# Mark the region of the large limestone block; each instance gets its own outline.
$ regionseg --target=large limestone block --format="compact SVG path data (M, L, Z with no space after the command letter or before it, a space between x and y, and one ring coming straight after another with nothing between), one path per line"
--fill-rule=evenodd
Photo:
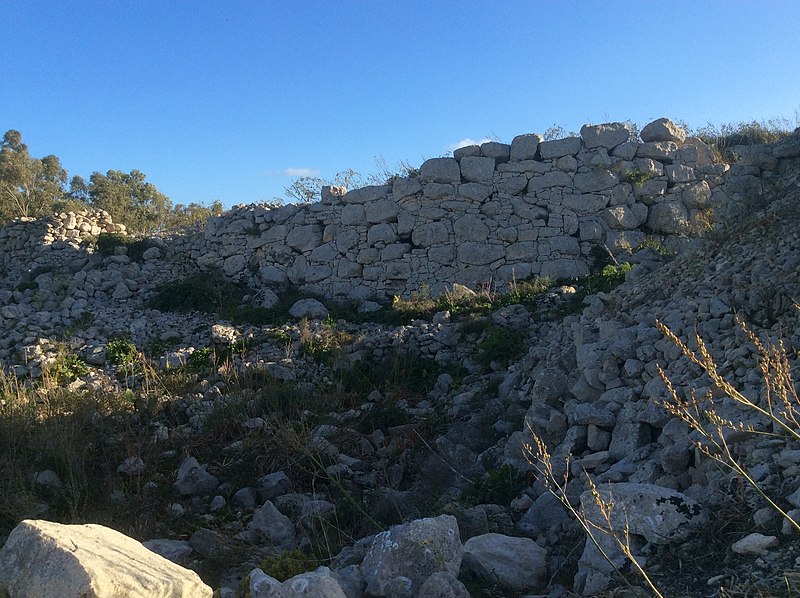
M348 204L343 207L341 213L341 222L343 225L362 226L366 224L366 218L364 206L357 204Z
M484 223L482 219L473 214L467 214L454 221L453 225L456 243L460 244L466 242L472 241L477 242L482 242L487 240L490 231L488 226Z
M472 242L465 242L458 247L458 258L461 262L472 265L484 265L489 264L505 256L505 251L502 245Z
M697 502L674 490L647 483L618 483L600 487L599 494L604 501L615 503L611 513L611 528L620 534L627 526L630 533L631 548L635 556L645 542L662 545L683 541L707 520L707 514ZM612 535L596 530L593 537L615 565L608 564L595 543L587 540L575 579L575 589L583 595L590 595L604 590L611 582L615 567L621 567L626 561ZM581 496L581 503L587 519L604 529L608 527L591 492L586 490Z
M462 549L457 521L452 515L442 515L434 518L426 518L395 526L376 536L362 563L362 572L367 585L366 592L373 597L398 595L394 590L398 584L410 586L411 595L416 595L421 585L434 573L444 571L456 577L460 569L462 557Z
M398 202L408 197L412 197L422 191L422 186L419 180L405 177L401 177L394 180L392 188L392 198Z
M683 143L686 138L686 133L683 129L667 118L660 118L646 125L641 131L640 136L643 142L674 142L678 144Z
M679 234L685 232L688 225L688 220L689 216L688 211L684 203L678 200L666 200L650 206L647 222L647 226L654 231L670 234Z
M563 259L555 259L542 264L540 271L541 276L557 280L576 278L587 275L589 273L587 264L581 260Z
M516 136L512 141L510 152L510 160L515 162L525 160L531 160L535 158L538 149L539 143L543 141L543 137L539 134L524 134Z
M377 185L375 186L367 186L362 188L351 190L344 195L343 200L346 203L364 204L373 202L384 198L392 191L392 187L388 185Z
M300 251L309 251L321 244L323 231L321 227L317 225L304 225L292 229L288 234L286 238L286 244Z
M68 525L36 520L25 520L14 529L0 552L0 594L6 592L13 598L115 598L123 596L133 598L199 598L212 596L212 589L204 584L196 573L179 566L144 547L141 543L114 530L98 525Z
M387 222L396 222L400 207L395 201L386 199L367 204L365 212L366 218L368 223L373 224Z
M574 177L574 185L577 190L583 193L590 193L611 188L618 183L617 177L609 171L604 169L598 169L576 174Z
M449 239L449 233L445 223L436 221L418 226L412 233L412 242L415 246L422 247L429 247L436 244L447 243Z
M580 133L586 147L589 149L600 147L611 149L622 143L626 142L630 140L630 131L626 123L618 122L595 125L584 125L581 129Z
M648 214L647 207L642 204L636 204L636 209L632 206L622 205L610 207L603 212L603 216L608 226L612 229L634 229L641 225L646 219Z
M464 545L463 566L480 580L499 584L510 591L518 592L544 589L548 578L547 569L547 551L530 538L508 536L496 533L487 533L469 539Z
M595 194L583 194L579 195L565 195L562 201L562 205L576 214L581 215L595 213L603 209L608 205L610 198L607 196Z
M527 192L533 194L543 189L559 186L564 187L571 187L573 183L573 178L569 173L558 170L556 170L544 174L540 176L532 176L527 186Z
M481 144L481 156L491 158L495 160L497 164L508 162L510 158L510 145L494 141L490 141Z
M569 137L564 139L547 141L541 142L538 147L542 159L554 159L569 155L575 156L581 148L582 140L578 137Z
M646 158L666 162L671 162L675 157L679 146L673 142L667 140L662 142L648 142L639 144L636 155L637 158Z
M453 156L455 159L460 161L463 158L469 156L481 156L481 150L480 145L474 144L472 145L465 146L455 149L453 152Z
M420 174L423 180L441 183L458 183L461 179L461 173L458 161L452 158L432 158L424 162L420 167Z
M477 201L482 201L492 194L492 189L489 185L478 183L465 183L458 186L458 195L465 198ZM525 179L525 184L527 184L527 179Z
M461 170L461 174L464 180L468 182L490 182L493 176L495 165L494 159L487 157L479 157L469 156L461 159L460 164Z

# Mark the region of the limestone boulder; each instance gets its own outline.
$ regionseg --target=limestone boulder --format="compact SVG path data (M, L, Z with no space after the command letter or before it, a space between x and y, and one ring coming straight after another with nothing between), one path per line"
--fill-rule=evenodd
M530 538L516 537L493 533L488 533L468 539L463 548L463 568L482 581L497 583L507 589L515 592L543 590L547 581L547 551Z
M320 567L316 571L299 574L281 583L276 579L268 575L258 568L254 569L250 574L249 590L251 598L301 598L305 597L324 598L346 598L347 595L332 572L326 567Z
M686 138L686 133L683 129L667 118L660 118L646 125L641 131L640 136L643 142L674 142L678 144L683 143Z
M514 162L525 160L533 160L536 156L539 144L543 141L543 137L539 134L524 134L515 137L512 141L510 152L510 160Z
M601 147L611 149L622 143L629 141L631 133L627 124L619 122L596 125L584 125L579 132L587 149L591 149Z
M301 299L293 304L289 311L289 315L295 318L326 319L329 313L327 309L318 299Z
M41 598L51 596L99 598L115 598L121 596L133 598L200 598L212 596L212 589L203 583L197 574L174 563L144 547L141 543L114 530L98 525L65 525L41 520L26 520L17 525L0 552L0 594L6 593L15 598Z
M458 161L453 158L432 158L424 162L420 167L420 174L423 180L441 183L457 183L461 181L461 173Z
M495 141L491 141L481 144L481 156L494 159L497 164L508 162L510 158L510 146L511 145Z
M600 487L599 494L603 501L615 503L611 513L611 529L618 533L628 527L632 552L636 556L645 543L664 545L685 540L707 521L707 513L698 502L677 491L648 483L618 483ZM625 558L611 534L596 530L593 537L597 543L588 540L579 561L579 567L575 579L575 589L582 595L590 595L604 590L611 584L615 566L620 569L625 563ZM604 530L608 529L608 524L601 515L591 491L586 490L581 496L581 504L588 519ZM611 558L613 566L603 557L601 550Z
M215 492L219 484L218 478L207 472L205 467L201 466L197 460L193 457L187 457L181 464L177 473L175 482L172 487L183 496L190 496L208 494Z
M375 537L362 563L362 572L367 585L366 591L369 595L378 597L398 595L399 591L408 591L410 596L416 594L424 582L435 573L443 571L457 577L460 570L462 558L462 548L457 521L452 515L443 515L433 518L426 518L395 526Z
M541 142L538 147L540 154L543 159L554 159L569 155L574 156L581 149L582 141L580 137L568 137L564 139L547 141Z
M688 225L688 220L689 216L688 211L684 203L678 200L667 200L662 202L655 204L650 207L646 223L649 228L655 231L664 233L673 234L685 232Z
M243 534L243 538L248 540L258 545L265 545L281 550L291 550L297 547L296 534L294 525L288 517L279 511L271 501L267 500L260 508L255 511L253 518Z
M461 159L460 163L461 169L461 174L464 180L468 182L484 182L492 180L495 164L495 160L488 157L479 157L469 156Z

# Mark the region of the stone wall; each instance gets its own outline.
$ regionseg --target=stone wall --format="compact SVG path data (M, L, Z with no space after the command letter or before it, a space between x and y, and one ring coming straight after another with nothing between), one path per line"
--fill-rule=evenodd
M80 279L67 285L88 292L127 295L120 282L134 293L195 270L220 269L231 278L244 280L258 288L292 285L324 295L361 299L411 294L427 290L438 296L455 282L474 288L487 284L498 288L533 275L562 278L588 274L598 255L634 249L649 237L676 247L714 225L713 213L751 212L761 201L798 182L798 135L776 145L736 148L743 159L731 166L715 162L712 150L696 138L688 138L670 121L662 118L641 130L641 141L634 141L625 123L583 126L580 136L544 142L538 134L517 135L510 144L491 142L455 150L453 158L435 158L424 162L413 176L395 178L385 184L352 190L325 188L319 204L274 206L239 206L209 221L201 232L154 240L157 246L139 265L116 255L105 262L87 252L87 240L102 232L124 232L103 212L65 214L37 221L18 220L0 229L0 267L6 289L26 282L40 270L85 270L91 257L93 267L107 272L87 288ZM50 288L44 279L39 288Z
M251 206L238 208L210 221L195 259L202 268L221 268L229 276L246 278L257 285L293 284L324 295L358 298L411 294L427 288L438 295L455 282L472 287L487 284L499 286L534 275L563 278L587 275L600 245L615 253L638 246L650 233L668 242L677 235L698 234L707 224L709 206L726 202L728 197L719 188L728 165L714 163L712 151L698 139L690 138L664 118L644 128L641 142L631 140L631 132L623 122L582 127L581 136L544 142L537 134L519 135L509 144L490 142L455 150L453 158L436 158L425 161L414 176L394 178L385 185L356 189L339 195L336 188L325 189L321 203L273 208Z

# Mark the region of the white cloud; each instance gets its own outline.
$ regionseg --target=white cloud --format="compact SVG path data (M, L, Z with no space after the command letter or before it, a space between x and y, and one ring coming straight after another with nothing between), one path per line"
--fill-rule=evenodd
M471 138L465 138L457 142L448 145L446 148L449 151L453 151L460 148L472 145L480 145L486 142L492 141L492 138L484 137L479 140L475 140Z
M319 170L311 168L297 167L289 167L280 172L282 174L287 176L296 177L315 177L320 174Z

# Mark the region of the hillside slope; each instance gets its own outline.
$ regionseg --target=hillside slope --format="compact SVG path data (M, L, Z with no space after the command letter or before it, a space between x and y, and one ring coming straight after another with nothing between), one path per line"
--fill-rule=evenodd
M658 320L695 349L695 333L705 341L719 372L756 405L770 411L758 363L758 344L785 342L787 368L796 372L800 342L800 207L800 131L779 144L752 148L724 182L732 200L718 211L714 231L704 238L675 243L681 254L655 242L615 258L632 262L632 269L611 266L592 277L546 286L543 281L521 282L507 293L456 287L439 300L421 295L391 303L328 301L283 290L280 296L208 275L197 276L186 263L160 271L157 260L166 245L115 245L106 256L64 243L64 260L3 292L4 354L7 370L0 381L0 480L0 536L4 537L24 518L100 523L147 542L150 548L197 572L224 595L269 595L284 578L309 570L298 585L282 584L279 595L296 596L300 586L328 588L331 596L499 596L589 594L622 584L580 526L551 493L534 452L538 436L551 456L551 488L567 476L563 495L596 522L598 515L589 480L616 504L610 518L618 532L628 523L630 550L666 595L782 595L800 592L796 561L800 550L793 527L738 475L713 460L707 440L662 405L672 395L657 370L662 367L679 400L710 393L722 428L726 444L745 472L791 517L800 516L800 442L781 432L778 421L797 432L795 386L773 386L773 418L735 402L655 326ZM642 585L610 536L600 534L597 541L633 584ZM84 320L75 317L90 304L79 293L90 286L104 308ZM50 304L60 288L69 288L70 301ZM159 309L140 297L163 298Z

